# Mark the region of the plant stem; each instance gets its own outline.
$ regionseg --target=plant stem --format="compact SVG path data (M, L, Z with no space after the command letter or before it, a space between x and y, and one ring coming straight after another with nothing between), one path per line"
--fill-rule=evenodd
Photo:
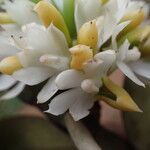
M71 114L66 114L65 118L65 122L68 130L75 144L78 149L79 150L101 150L101 149L94 139L93 138L92 136L86 127L80 122L75 122L71 116L69 115Z

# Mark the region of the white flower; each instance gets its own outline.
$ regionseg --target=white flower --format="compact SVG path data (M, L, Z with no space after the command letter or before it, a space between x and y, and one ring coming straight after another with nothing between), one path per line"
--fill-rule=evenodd
M120 46L118 46L116 40L119 33L129 25L133 25L137 26L142 22L143 16L137 22L131 17L133 19L124 18L126 14L134 10L139 11L142 9L146 15L145 7L141 8L145 3L138 4L134 3L135 5L129 0L110 0L104 5L98 0L89 1L81 0L82 1L76 0L75 7L75 20L78 33L77 40L77 45L71 45L71 39L66 25L62 16L53 5L49 3L45 0L40 2L36 5L35 10L46 27L35 23L31 23L23 26L21 36L12 36L13 45L17 45L15 46L22 51L7 59L1 60L1 72L11 74L14 79L28 85L33 86L38 84L48 79L49 80L39 93L38 96L38 103L43 103L45 102L55 95L58 90L67 90L61 94L56 96L50 103L48 112L56 115L60 115L68 110L76 121L81 119L89 114L89 111L95 102L100 89L105 83L108 84L109 80L104 80L114 68L120 68L126 76L127 76L132 80L139 85L144 86L144 84L136 77L127 64L128 62L137 61L140 57L140 53L137 48L129 49L130 44L127 40ZM111 83L109 89L110 91L117 87L117 91L119 91L119 100L121 96L127 100L127 103L121 103L118 99L113 103L106 99L107 102L114 107L129 110L134 110L141 111L124 90L120 90L117 86ZM23 22L13 8L22 3L18 0L15 1L15 6L8 10L13 10L14 16L19 24L23 24L28 21L37 20L35 14L31 14L32 18L28 20L23 12L22 16L26 20ZM111 44L104 50L102 46L110 39L112 40ZM28 8L32 9L33 5L28 3ZM52 12L57 14L55 16L51 16ZM72 58L70 56L69 51L70 51ZM120 102L121 104L115 105ZM74 46L71 48L68 46ZM116 90L114 94L117 94ZM98 52L100 50L103 52Z
M142 81L148 85L150 84L150 65L149 61L140 60L131 64L130 65L130 66L135 73L139 76Z
M76 121L81 119L88 115L91 108L96 100L96 95L99 91L99 89L102 85L102 79L110 68L116 57L115 52L111 50L107 50L109 51L102 52L95 55L93 59L88 61L83 64L83 73L82 71L78 71L73 69L67 70L61 73L57 76L56 81L55 81L58 88L58 89L62 90L71 89L71 90L65 92L55 97L52 101L49 106L49 110L47 112L51 113L55 115L59 115L62 114L68 110Z
M25 86L25 84L20 82L18 82L10 76L6 75L0 75L0 84L1 82L0 87L0 91L1 93L0 100L6 100L14 98L20 94L23 90Z
M104 16L103 24L103 28L101 32L101 36L103 33L103 39L102 37L98 44L98 47L101 47L111 36L114 31L114 27L115 28L117 24L119 24L121 20L125 15L130 13L135 12L143 11L146 18L148 15L149 9L146 3L144 2L139 1L123 0L110 0L105 4L103 6L101 2L100 4L100 0L76 0L75 3L75 20L77 31L79 31L79 30L84 23L89 21L101 17L99 16Z
M0 91L1 93L0 100L6 100L14 98L20 94L23 90L25 86L26 85L20 82L16 82L18 81L14 79L10 76L8 75L0 75ZM14 55L20 51L20 50L15 47L15 46L11 44L9 36L13 31L14 34L16 30L12 30L12 26L7 26L7 31L9 32L1 31L0 36L1 47L2 51L0 51L0 60L1 60L6 57L13 55ZM8 29L11 28L11 30Z
M23 68L13 73L13 78L24 83L28 85L32 85L32 86L40 83L44 81L58 73L63 70L65 70L69 68L69 50L67 42L63 33L59 30L52 24L47 29L44 27L40 25L33 23L22 27L23 35L24 36L20 38L14 37L13 36L14 41L22 50L21 52L17 54L18 57L20 62L23 67ZM38 103L47 101L50 97L54 95L58 90L53 82L54 78L53 78L48 81L48 82L43 88L41 91L38 96ZM48 91L50 92L45 92Z
M135 47L131 49L129 49L130 45L130 44L127 39L119 48L118 48L116 40L117 35L122 31L122 29L126 27L129 23L130 22L124 22L120 24L116 27L112 36L112 47L116 52L116 64L119 69L130 79L137 84L144 87L146 86L138 79L130 68L127 64L127 63L137 61L140 57L141 55L138 49L138 48Z

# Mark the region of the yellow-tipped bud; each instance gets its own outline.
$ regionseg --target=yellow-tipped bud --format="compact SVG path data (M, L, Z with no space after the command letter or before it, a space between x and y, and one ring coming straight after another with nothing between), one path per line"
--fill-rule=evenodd
M91 21L84 24L80 29L78 33L78 39L77 39L79 44L81 44L86 45L90 47L94 50L96 49L98 40L98 31L96 25L96 21L94 20L95 21Z
M0 72L4 74L10 75L14 73L16 71L22 68L22 66L18 58L16 57L18 56L10 56L12 57L8 57L4 59L0 62Z
M37 13L43 23L46 27L50 27L48 26L52 23L59 29L63 32L66 37L67 40L70 45L71 43L71 39L68 29L62 16L58 10L50 3L47 1L43 1L45 0L41 1L37 4L36 5L34 9Z
M84 63L89 60L93 58L93 52L91 48L90 50L90 47L83 45L78 45L73 47L70 49L70 50L72 57L71 63L70 66L72 69L80 70L84 69L82 68Z
M141 110L132 99L130 96L125 90L114 83L108 78L107 77L103 79L104 84L107 88L110 91L114 94L116 95L117 99L115 100L113 100L107 97L103 96L99 96L98 99L102 100L111 106L117 109L119 109L125 111L129 111L142 112Z
M123 43L127 38L131 44L136 46L140 46L138 45L142 43L146 40L146 38L147 40L150 35L150 26L145 26L143 27L139 27L132 31L128 33L124 36L119 39L118 40L119 45Z
M129 13L128 13L122 18L121 22L128 21L128 20L131 21L129 25L121 32L121 36L123 33L123 35L139 26L144 20L145 19L145 15L143 11L142 10L140 11L136 11Z
M101 3L104 4L108 2L108 0L100 0Z
M9 24L14 23L14 22L7 13L1 12L0 15L0 24Z

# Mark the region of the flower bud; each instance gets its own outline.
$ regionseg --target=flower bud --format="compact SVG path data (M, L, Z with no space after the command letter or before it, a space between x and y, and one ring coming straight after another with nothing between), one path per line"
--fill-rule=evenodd
M139 26L144 20L145 19L145 15L143 11L141 9L140 11L136 11L128 13L122 18L121 22L124 22L130 20L131 21L130 24L119 34L123 35Z
M100 0L101 4L106 4L108 1L109 0Z
M19 60L16 56L10 56L12 57L8 57L4 59L0 62L0 72L4 74L10 75L14 73L16 71L22 68L22 66Z
M93 52L91 48L90 50L90 47L83 45L78 45L73 47L70 49L70 50L72 57L71 63L70 65L72 69L82 70L83 68L83 64L87 61L93 58Z
M105 77L103 80L104 86L116 96L116 100L112 100L111 98L104 96L98 96L98 99L102 100L111 106L117 109L119 109L125 111L129 111L142 112L141 110L132 99L128 93L122 88L117 85L110 80L109 78Z
M62 16L58 10L50 3L47 1L43 1L45 0L41 1L37 4L36 5L34 9L35 10L45 26L48 27L50 27L48 26L52 23L59 29L63 32L66 37L67 40L70 45L71 43L71 39L68 29Z
M78 39L77 39L79 44L81 44L86 45L90 47L94 50L97 48L98 36L98 31L96 25L96 20L94 20L89 22L88 22L83 25L80 29L78 35Z
M9 24L14 23L14 22L7 13L1 12L0 15L0 24Z

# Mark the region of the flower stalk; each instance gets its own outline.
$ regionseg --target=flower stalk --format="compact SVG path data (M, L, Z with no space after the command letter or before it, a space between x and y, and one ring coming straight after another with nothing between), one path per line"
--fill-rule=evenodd
M65 119L66 126L75 144L78 149L79 150L101 150L101 149L98 144L97 144L88 130L81 122L75 122L71 116L69 115L71 114L66 114Z

